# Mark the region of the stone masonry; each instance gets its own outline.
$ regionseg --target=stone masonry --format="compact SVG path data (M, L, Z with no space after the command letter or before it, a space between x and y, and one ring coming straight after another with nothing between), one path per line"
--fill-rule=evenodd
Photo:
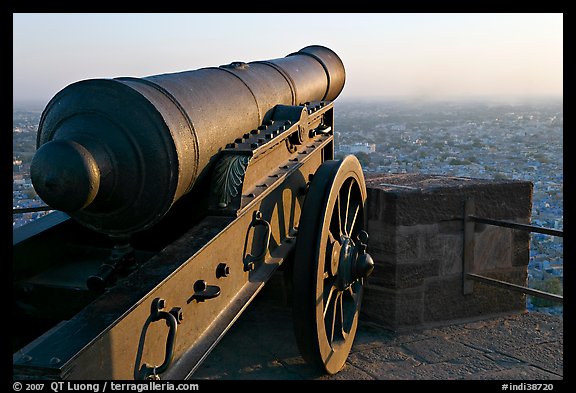
M368 249L375 262L375 269L367 281L362 309L365 316L393 330L398 330L444 324L468 318L478 319L505 313L525 312L525 294L474 282L472 294L463 295L462 273L464 213L465 200L473 198L475 206L474 216L525 223L530 223L533 186L531 182L510 180L492 180L417 174L380 174L366 176L368 194L367 203L367 230L370 236ZM470 272L520 285L526 286L530 236L528 232L482 224L475 224L474 266Z

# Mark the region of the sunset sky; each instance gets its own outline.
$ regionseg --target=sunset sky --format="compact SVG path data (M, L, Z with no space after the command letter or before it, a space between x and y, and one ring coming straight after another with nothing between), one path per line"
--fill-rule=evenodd
M345 65L347 77L342 97L403 97L412 98L525 97L548 96L563 97L563 13L503 13L431 13L377 13L227 14L114 13L50 14L16 13L13 17L13 99L47 101L60 90L69 84L82 79L125 76L145 76L227 64L233 61L252 61L279 58L312 44L326 45L339 55Z

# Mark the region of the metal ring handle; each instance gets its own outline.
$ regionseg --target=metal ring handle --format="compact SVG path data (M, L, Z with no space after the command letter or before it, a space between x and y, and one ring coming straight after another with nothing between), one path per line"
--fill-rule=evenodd
M155 366L151 367L145 364L145 379L152 375L160 374L166 371L172 360L174 353L174 347L177 328L177 321L174 315L166 311L162 311L165 303L163 299L157 298L152 301L151 310L150 321L155 322L161 320L165 320L169 326L169 330L166 342L165 357L163 363L159 366Z
M259 254L254 256L248 253L245 258L245 262L248 263L259 260L265 257L266 253L268 249L271 235L271 227L268 221L262 218L262 213L258 210L253 213L253 217L248 229L245 242L245 251L246 248L251 228L255 228L257 226L264 226L266 231L265 239L265 243L261 250Z

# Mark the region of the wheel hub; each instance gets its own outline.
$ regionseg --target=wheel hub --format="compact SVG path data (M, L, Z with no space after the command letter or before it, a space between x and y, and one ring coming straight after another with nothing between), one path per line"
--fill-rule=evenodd
M355 256L357 253L353 240L347 236L342 236L341 240L342 242L338 259L337 278L336 285L339 291L345 291L355 280L352 273L353 271L352 267L354 263Z
M337 240L332 244L332 256L331 265L332 275L336 275L336 286L339 291L344 291L357 280L368 277L372 272L374 264L370 255L366 253L366 245L363 241L365 236L367 242L367 236L363 230L362 237L355 243L350 237L343 235L341 238L341 246Z

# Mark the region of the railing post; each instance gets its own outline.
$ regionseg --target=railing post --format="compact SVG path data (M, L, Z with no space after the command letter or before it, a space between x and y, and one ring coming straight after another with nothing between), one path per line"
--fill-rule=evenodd
M475 203L473 198L467 198L465 201L463 223L463 243L462 266L462 285L463 295L468 295L473 293L474 285L474 281L468 278L467 274L473 272L474 262L475 238L474 234L475 228L475 222L468 217L473 216L475 209Z

